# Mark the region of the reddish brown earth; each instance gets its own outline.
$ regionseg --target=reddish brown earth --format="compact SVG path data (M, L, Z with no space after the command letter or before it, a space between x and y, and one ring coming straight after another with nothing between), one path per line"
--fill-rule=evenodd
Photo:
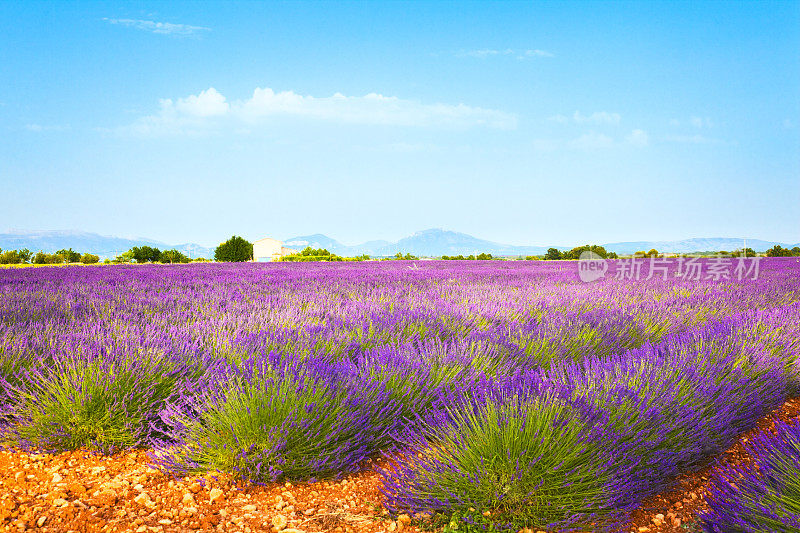
M31 530L58 533L129 532L184 532L195 531L308 533L330 531L338 533L419 532L408 515L393 517L381 506L380 477L371 468L339 481L294 484L238 485L225 476L176 479L150 467L146 452L136 451L105 457L82 451L51 455L0 451L0 530L10 532ZM678 489L649 499L632 517L630 532L686 532L697 512L705 508L705 496L713 466L679 479ZM800 416L800 399L793 399L761 421L760 426L747 434L721 457L722 463L733 464L749 460L743 446L755 433L773 430L775 419L788 420Z
M296 484L240 485L222 477L176 479L149 466L146 452L140 451L105 457L81 451L51 455L2 451L0 455L0 531L99 532L170 532L201 531L248 532L279 531L286 533L332 531L344 533L418 531L407 516L392 517L380 506L379 477L371 469L338 481Z

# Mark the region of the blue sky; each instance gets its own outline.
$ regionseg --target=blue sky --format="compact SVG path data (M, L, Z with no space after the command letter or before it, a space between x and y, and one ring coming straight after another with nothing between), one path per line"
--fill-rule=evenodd
M145 236L171 243L215 244L235 233L251 238L324 233L348 244L374 239L398 239L420 229L440 227L512 244L562 244L725 236L800 242L800 2L575 2L361 2L355 3L1 2L0 16L0 229L80 229L109 235Z

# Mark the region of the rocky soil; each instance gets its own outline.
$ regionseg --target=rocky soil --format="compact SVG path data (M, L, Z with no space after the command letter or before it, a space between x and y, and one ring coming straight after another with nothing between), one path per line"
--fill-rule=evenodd
M81 451L50 455L0 450L0 531L37 531L59 533L129 532L192 532L197 531L295 533L334 532L338 533L419 532L419 528L408 515L392 516L381 506L380 477L370 468L339 481L294 484L238 485L224 476L176 479L149 466L149 459L145 451L127 452L108 457ZM694 522L696 513L704 508L712 466L680 479L675 490L650 499L632 516L631 533L699 531ZM724 463L747 461L748 457L743 445L756 433L773 429L775 419L789 420L800 416L800 399L793 399L761 422L760 427L746 435L719 459Z
M227 532L278 532L289 533L327 531L350 533L417 531L408 515L392 517L380 506L379 477L370 470L333 482L271 484L267 486L238 485L222 477L176 479L149 466L147 453L140 451L106 457L80 451L53 455L3 451L0 455L0 531L23 531L32 530L57 533L222 531Z

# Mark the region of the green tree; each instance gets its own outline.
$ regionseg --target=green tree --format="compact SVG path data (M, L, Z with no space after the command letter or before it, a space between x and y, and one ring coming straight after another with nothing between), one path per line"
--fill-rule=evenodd
M99 256L97 255L92 254L88 253L83 253L80 258L80 262L84 264L95 264L99 262Z
M80 253L73 251L72 248L64 249L56 251L56 255L61 257L60 262L69 263L75 263L79 262L81 257Z
M252 260L253 256L253 244L241 237L235 235L220 245L215 250L214 257L216 261L223 262L243 262Z
M733 252L731 254L732 257L756 257L756 252L751 248L747 248L743 250L740 249Z
M133 254L132 250L127 250L129 251L124 252L116 257L112 262L117 264L120 263L129 263L134 260Z
M33 257L32 262L35 264L53 264L59 262L59 258L58 258L53 254L48 254L40 250Z
M333 255L328 250L323 248L319 249L314 249L308 246L301 251L299 255L304 256L329 256Z
M584 252L590 251L601 258L605 259L607 256L607 252L604 247L597 245L587 245L576 247L567 252L562 253L561 259L570 259L574 260L579 259Z
M793 256L800 256L800 246L796 246L791 249L791 251Z
M32 257L32 253L29 249L25 248L18 250L18 253L23 262L26 263L30 262L30 261Z
M130 250L133 256L133 258L138 263L144 263L148 262L150 263L159 261L161 256L161 252L158 248L154 248L149 246L142 246L140 247L134 247Z
M767 257L787 257L792 255L792 251L784 248L779 245L775 245L774 247L769 249L766 253Z
M17 250L7 250L7 251L0 253L0 264L18 264L23 262Z
M490 260L493 258L491 253L482 253L477 256L477 260Z
M172 264L177 263L188 263L192 260L190 258L179 251L175 249L165 250L160 253L159 261L162 263L168 263Z
M546 260L558 260L562 259L562 254L558 249L554 248L549 248L544 256L545 261Z

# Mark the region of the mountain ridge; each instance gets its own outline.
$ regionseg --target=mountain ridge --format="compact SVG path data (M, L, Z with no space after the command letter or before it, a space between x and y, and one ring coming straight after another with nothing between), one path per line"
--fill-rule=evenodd
M420 256L464 255L488 253L498 256L515 256L538 255L545 253L548 248L567 250L574 246L549 245L545 246L525 246L505 244L478 238L468 234L431 227L395 241L373 240L354 245L346 245L326 235L319 233L289 238L284 241L284 246L298 250L306 247L323 248L342 256L356 256L364 254L377 257L391 256L400 253L409 253ZM50 253L65 248L96 254L104 258L112 258L133 247L146 245L166 249L176 249L193 258L203 257L212 258L215 250L195 243L169 244L149 238L107 236L76 230L52 230L36 231L11 230L0 234L0 248L5 250L27 248L34 252L41 250ZM697 238L669 241L626 241L600 244L608 250L621 254L629 254L642 250L647 251L653 248L665 253L688 253L704 251L734 250L742 247L746 239L741 238L714 237L710 238ZM758 252L763 252L776 245L790 248L800 245L746 238L747 246Z
M313 248L323 247L334 253L344 256L366 254L376 256L391 256L399 252L425 256L458 255L467 255L485 252L495 255L539 255L552 247L561 250L570 250L573 246L554 245L540 246L524 246L505 244L478 238L467 234L435 228L417 232L396 242L382 241L371 241L353 246L345 245L328 236L320 234L294 237L284 242L287 247L300 250L307 245ZM710 251L731 251L742 247L745 241L749 247L758 252L763 252L776 245L790 248L799 245L754 239L715 237L713 238L696 238L668 241L635 241L615 242L600 244L608 250L621 254L631 254L641 250L648 251L654 248L660 252L673 253L686 253ZM298 242L309 243L299 246L291 244ZM313 246L314 241L325 246Z
M135 246L148 246L157 247L163 250L170 249L176 249L192 258L213 258L213 249L207 248L195 243L187 243L171 245L154 239L146 238L129 238L103 235L76 230L56 230L26 231L13 229L6 233L0 233L0 248L4 250L26 248L34 252L41 251L52 253L58 250L71 248L79 253L93 253L103 258L113 258Z

